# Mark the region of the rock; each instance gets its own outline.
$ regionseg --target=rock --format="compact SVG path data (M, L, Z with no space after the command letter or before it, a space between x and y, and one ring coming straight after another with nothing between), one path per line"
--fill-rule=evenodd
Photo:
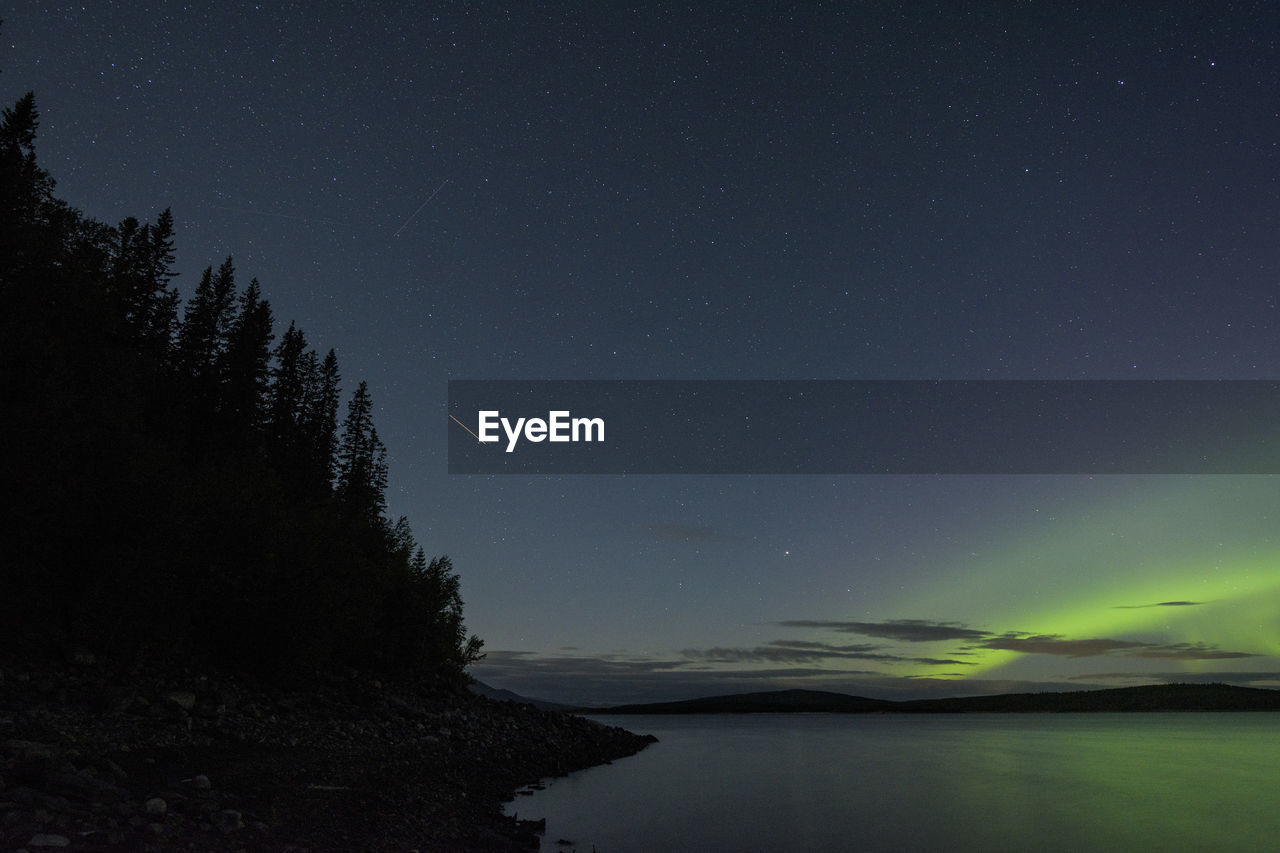
M254 846L270 838L273 849L289 849L291 823L266 825L260 791L240 789L261 753L276 778L330 778L349 766L356 772L385 754L386 770L427 791L431 817L414 836L427 849L454 849L456 840L494 829L490 849L536 849L536 836L546 826L499 820L498 804L534 779L561 774L638 750L644 740L576 718L547 714L522 705L511 707L390 679L375 685L368 676L348 682L337 676L291 693L262 687L235 677L208 679L155 670L142 664L122 676L110 659L89 666L65 665L47 678L0 666L6 682L0 693L0 824L0 850L20 845L34 833L69 838L70 849L161 849L206 849L211 845ZM329 821L364 826L377 795L351 784L358 795L334 796L331 804L306 803ZM392 849L412 820L386 828L370 824L368 837L352 838L356 849ZM227 765L204 765L219 776L219 789L197 772L209 745L228 755ZM414 768L436 767L420 781ZM63 692L78 699L70 706L58 698ZM28 844L29 853L55 847ZM284 750L297 750L298 767Z
M97 765L99 769L107 773L118 781L122 781L128 779L128 773L117 763L109 758L103 757L98 761Z
M21 758L52 758L54 754L54 748L48 744L33 741L18 739L10 739L5 742L5 749L18 754Z
M58 768L47 773L44 782L45 789L51 793L79 798L96 800L105 802L123 799L127 792L113 783L98 778L91 770L85 769L77 771L69 768Z
M36 795L36 791L23 785L20 785L7 792L9 799L22 806L29 806L35 803Z
M189 712L195 707L196 699L194 692L181 690L171 692L166 696L167 700L180 708L184 711Z
M211 817L213 825L221 832L225 834L233 832L245 827L241 811L228 809L214 813Z
M27 846L31 847L50 848L64 848L69 846L70 840L65 836L53 834L40 833L35 835L27 842Z

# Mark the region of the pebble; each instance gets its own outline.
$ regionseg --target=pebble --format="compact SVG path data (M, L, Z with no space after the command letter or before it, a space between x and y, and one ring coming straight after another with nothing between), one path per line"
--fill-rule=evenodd
M252 747L291 748L340 771L347 755L358 755L365 747L442 767L449 783L428 788L433 805L446 809L444 819L434 829L428 849L448 849L449 841L487 831L508 840L528 834L530 828L499 814L500 791L530 790L536 778L565 773L638 750L644 740L591 722L444 690L421 690L394 684L323 677L298 692L249 686L237 677L198 678L188 671L176 677L144 667L122 675L100 661L93 667L70 670L51 666L47 677L22 679L0 658L0 676L8 689L0 691L0 817L11 829L3 848L29 837L28 852L80 846L81 835L118 849L140 849L162 844L188 845L210 833L278 833L257 811L257 801L212 788L209 776L188 771L177 788L154 787L175 762L195 762L188 749L211 743L233 750L238 742ZM108 685L123 697L105 715L95 706L89 710L74 697L98 695ZM327 824L360 807L360 799L339 792L333 799L334 816L321 818ZM199 678L201 697L177 686ZM330 780L303 775L301 783L319 786Z
M214 825L221 833L230 833L245 828L241 811L228 809L217 812L212 817Z
M190 711L194 708L196 701L196 697L194 693L189 691L172 691L167 697L169 701L176 705L184 711Z

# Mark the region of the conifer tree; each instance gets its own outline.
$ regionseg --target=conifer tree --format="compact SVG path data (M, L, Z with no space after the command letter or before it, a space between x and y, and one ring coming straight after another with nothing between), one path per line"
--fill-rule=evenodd
M34 145L39 122L39 113L36 107L33 92L28 92L11 108L5 108L0 116L0 183L7 187L3 214L6 226L19 223L34 224L41 220L41 208L52 200L54 182L48 172L38 166Z
M166 210L160 214L155 224L141 225L135 217L127 217L111 233L111 290L120 307L136 351L149 354L162 364L167 359L175 322L179 297L177 290L169 285L176 275L171 268L174 260L173 245L173 220L170 211Z
M156 223L147 229L143 271L145 290L145 321L142 328L144 344L163 361L168 357L175 327L180 296L172 281L178 274L172 269L176 257L174 247L174 221L171 209L167 208L159 214Z
M461 672L464 667L483 658L483 643L476 635L467 636L463 619L463 604L460 593L460 580L453 570L451 559L447 556L435 557L428 563L420 547L410 564L411 574L420 599L419 610L426 618L422 624L424 649L432 664L444 671Z
M215 394L219 370L228 348L231 328L234 317L234 270L232 259L228 256L214 276L211 266L206 268L192 298L188 303L179 337L179 359L184 372L198 384L198 393Z
M20 280L34 271L42 249L47 250L47 241L41 227L52 205L54 182L47 172L38 166L34 146L39 120L33 93L29 92L11 108L4 108L0 122L0 252L0 301L0 312L11 313L17 308L8 302ZM30 298L24 294L18 298Z
M305 457L302 427L308 378L304 371L306 364L306 341L304 335L292 321L273 352L274 361L267 398L267 448L272 462L291 484L301 483Z
M387 479L386 453L372 420L372 401L366 383L362 380L348 405L338 458L338 496L348 518L375 524L381 519L385 510L385 491Z
M314 368L315 358L314 352L309 353L309 361L312 366L311 379L308 383L302 424L307 450L306 466L317 492L326 493L333 488L333 484L338 472L338 463L336 458L337 442L337 415L340 398L340 375L337 357L332 348L318 368Z
M294 439L300 422L305 388L302 370L306 342L304 333L291 322L273 353L275 364L271 372L272 382L269 393L269 420L275 441L280 444L286 444Z
M235 427L258 433L265 425L266 415L265 411L273 320L269 303L261 297L260 284L254 278L239 299L239 310L231 325L225 359L226 403L228 417Z

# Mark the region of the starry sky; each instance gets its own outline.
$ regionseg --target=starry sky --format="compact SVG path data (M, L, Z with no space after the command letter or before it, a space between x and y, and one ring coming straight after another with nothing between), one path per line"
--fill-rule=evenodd
M174 211L181 285L188 295L203 268L232 255L242 282L258 277L281 325L295 319L314 346L337 348L347 393L367 379L391 467L389 512L408 516L428 554L449 553L461 577L468 622L490 654L472 673L489 684L556 701L605 704L787 687L839 690L886 698L1205 680L1280 687L1280 481L1270 476L551 476L447 474L447 381L468 379L1280 379L1280 11L1273 3L1195 2L1125 4L893 2L731 3L47 3L19 1L4 13L0 77L8 103L33 89L43 118L36 150L65 200L104 222Z

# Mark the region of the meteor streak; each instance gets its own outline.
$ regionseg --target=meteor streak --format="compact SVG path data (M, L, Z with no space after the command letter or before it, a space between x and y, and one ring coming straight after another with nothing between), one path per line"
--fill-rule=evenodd
M393 237L398 237L407 226L430 202L443 188L449 182L446 178L428 197L404 222L393 234Z

